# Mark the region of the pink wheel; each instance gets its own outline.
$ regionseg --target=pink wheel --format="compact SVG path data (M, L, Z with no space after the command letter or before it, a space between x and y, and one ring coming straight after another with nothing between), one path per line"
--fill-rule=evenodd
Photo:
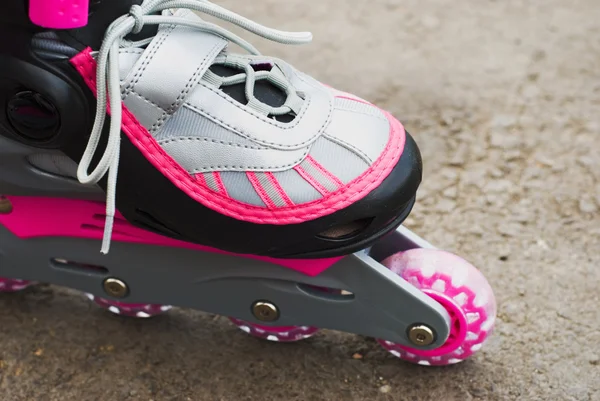
M132 317L143 318L149 318L163 313L171 309L173 307L166 305L135 303L127 303L105 299L100 297L97 297L91 294L85 294L88 298L101 307L115 314Z
M318 332L318 327L304 326L268 326L258 325L233 318L229 319L239 328L243 331L255 337L276 342L293 342L309 338Z
M448 365L463 361L479 350L492 332L496 316L496 303L492 289L484 277L474 266L457 256L443 251L431 249L415 249L395 254L383 261L384 265L410 283L443 305L451 317L451 331L449 337L441 347L431 350L423 350L407 347L384 340L378 340L381 345L395 356L413 363L424 365Z
M23 290L28 287L34 284L33 282L25 280L16 279L0 278L0 293L3 292L9 293L10 292L17 292Z

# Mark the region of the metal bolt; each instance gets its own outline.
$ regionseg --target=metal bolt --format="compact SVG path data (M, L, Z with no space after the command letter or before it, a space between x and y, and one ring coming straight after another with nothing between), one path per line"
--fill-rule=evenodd
M258 301L253 304L252 309L253 314L257 319L262 321L269 322L276 321L279 317L279 311L277 307L273 304L269 302L263 301Z
M115 298L123 298L127 295L129 291L128 287L125 282L116 278L107 278L103 284L104 291L109 295Z
M12 212L13 208L12 203L9 199L5 197L0 195L0 214L8 214Z
M415 325L409 329L408 335L411 342L418 346L425 346L429 345L434 342L435 338L434 333L432 329L425 325Z

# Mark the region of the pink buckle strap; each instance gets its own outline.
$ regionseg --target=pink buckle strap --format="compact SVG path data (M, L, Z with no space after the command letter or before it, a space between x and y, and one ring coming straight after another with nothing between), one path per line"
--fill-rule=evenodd
M29 0L29 15L31 22L41 27L53 29L71 29L83 27L88 23L89 0Z

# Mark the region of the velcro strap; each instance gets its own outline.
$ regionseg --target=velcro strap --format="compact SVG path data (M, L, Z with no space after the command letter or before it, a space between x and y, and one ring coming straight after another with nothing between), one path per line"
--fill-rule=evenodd
M143 123L151 132L155 132L183 103L190 92L206 72L217 56L227 46L227 41L213 34L179 25L161 25L157 34L143 54L137 61L122 84L122 93L126 104L139 111L145 108L152 109L144 111L145 117ZM178 12L175 16L193 19L200 18L186 10Z

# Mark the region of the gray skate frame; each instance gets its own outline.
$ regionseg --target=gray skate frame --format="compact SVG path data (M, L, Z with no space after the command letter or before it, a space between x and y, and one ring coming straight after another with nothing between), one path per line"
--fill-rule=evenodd
M133 303L154 303L194 309L265 325L285 326L294 325L310 326L359 334L415 347L408 338L408 330L415 324L426 324L435 332L435 341L422 349L438 348L448 338L450 318L443 307L384 266L379 262L394 253L414 248L435 248L430 244L402 226L365 250L346 256L316 277L310 277L296 271L262 261L236 256L160 246L118 242L114 240L108 255L100 254L100 240L58 237L18 238L0 224L0 277L30 280L68 287L109 299ZM105 195L98 188L83 186L75 180L42 172L28 163L27 156L41 150L25 147L0 137L0 194L7 195L57 197L103 200ZM276 305L280 312L279 320L269 323L261 322L254 317L251 306L257 301L267 301ZM103 281L110 277L117 278L128 284L129 292L126 298L114 299L103 291ZM105 267L101 269L82 268L56 263L56 259ZM313 286L345 290L343 294L320 291Z

